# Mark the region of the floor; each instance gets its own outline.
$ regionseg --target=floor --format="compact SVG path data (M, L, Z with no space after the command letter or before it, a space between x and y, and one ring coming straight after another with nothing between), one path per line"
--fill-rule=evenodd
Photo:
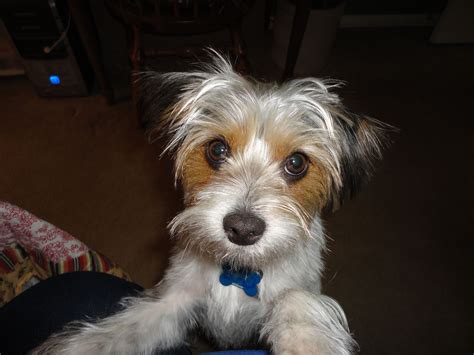
M324 284L325 292L339 301L346 311L351 328L363 354L472 354L474 350L473 268L473 181L472 174L473 152L474 46L432 46L427 41L429 30L356 30L340 32L327 68L320 74L344 80L348 84L340 92L346 103L353 111L370 115L400 128L370 184L354 199L328 218L327 227L330 240ZM121 264L136 282L148 287L160 280L170 251L166 224L181 207L179 192L175 191L171 177L171 165L167 158L159 159L160 144L149 144L133 118L133 110L130 101L109 107L100 96L65 99L42 99L37 97L26 78L1 78L0 83L0 199L9 201L60 227Z

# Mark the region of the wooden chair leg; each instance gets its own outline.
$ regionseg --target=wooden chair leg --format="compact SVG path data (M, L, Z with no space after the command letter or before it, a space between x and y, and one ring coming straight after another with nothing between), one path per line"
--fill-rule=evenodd
M93 21L91 11L88 2L77 0L69 0L68 2L72 17L76 25L87 55L92 67L98 82L101 94L106 98L107 103L112 104L114 103L114 98L112 89L107 77L100 57L99 40L97 36L97 30Z
M140 71L142 58L141 54L141 37L140 30L138 26L133 26L132 28L132 32L130 50L129 56L132 66L132 70Z
M129 49L130 47L129 58L131 63L132 69L130 79L132 102L135 109L135 114L135 118L138 123L139 127L145 128L147 123L143 121L143 118L139 116L139 112L136 109L138 107L137 102L138 98L140 94L139 89L140 91L139 85L137 85L137 76L141 69L142 65L143 58L141 48L141 32L139 26L132 26L129 33Z
M241 23L232 24L229 28L231 35L233 47L233 54L236 59L235 68L239 73L244 74L250 74L251 72L250 64L247 58L246 49L241 30Z
M303 38L306 28L311 8L311 0L296 0L295 12L293 22L287 53L287 57L285 67L282 78L283 81L293 76L293 74L296 63Z

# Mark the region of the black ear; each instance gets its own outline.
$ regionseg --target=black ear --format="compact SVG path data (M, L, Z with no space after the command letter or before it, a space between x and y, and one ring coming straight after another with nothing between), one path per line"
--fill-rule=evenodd
M341 186L335 188L333 195L333 200L329 207L333 210L355 195L359 190L369 179L373 172L376 161L381 159L383 149L389 145L389 133L396 130L395 128L379 121L370 118L344 114L344 117L340 117L342 147L341 166Z
M151 71L147 71L136 74L136 93L137 97L136 104L140 122L142 126L150 132L156 127L161 124L165 113L174 106L180 99L184 92L188 90L190 85L196 78L187 73L162 73Z
M207 61L199 63L194 70L187 72L170 72L162 73L151 71L146 71L135 74L136 93L135 91L137 109L142 126L150 130L163 124L163 118L167 118L167 113L183 99L187 93L189 94L198 89L204 81L215 75L229 74L234 72L231 64L228 59L215 50L209 48L207 51L208 57Z

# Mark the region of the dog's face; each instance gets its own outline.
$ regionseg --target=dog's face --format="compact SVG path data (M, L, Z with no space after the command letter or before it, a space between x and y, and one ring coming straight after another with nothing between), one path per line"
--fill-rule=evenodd
M186 209L171 222L171 232L182 239L185 246L211 256L217 261L258 268L268 262L293 251L310 239L316 239L322 248L324 244L319 217L322 210L339 202L368 176L372 160L380 155L380 136L382 129L376 122L358 118L344 111L337 96L327 91L332 85L315 79L296 80L279 86L252 82L236 74L225 60L219 57L204 72L159 74L146 72L142 78L142 96L140 107L147 120L161 120L158 130L166 130L170 137L167 149L175 153L176 178L181 181L185 196Z

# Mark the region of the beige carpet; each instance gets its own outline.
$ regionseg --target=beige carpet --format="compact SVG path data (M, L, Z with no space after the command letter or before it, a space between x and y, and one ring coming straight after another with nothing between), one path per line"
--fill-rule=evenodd
M150 286L159 280L167 261L169 244L165 226L178 209L179 201L170 179L171 166L166 159L160 161L158 149L148 143L134 120L130 102L108 107L100 97L65 99L43 99L37 98L26 78L0 80L0 95L2 102L0 125L0 198L16 204L57 225L83 241L92 248L102 252L122 265L139 284Z

